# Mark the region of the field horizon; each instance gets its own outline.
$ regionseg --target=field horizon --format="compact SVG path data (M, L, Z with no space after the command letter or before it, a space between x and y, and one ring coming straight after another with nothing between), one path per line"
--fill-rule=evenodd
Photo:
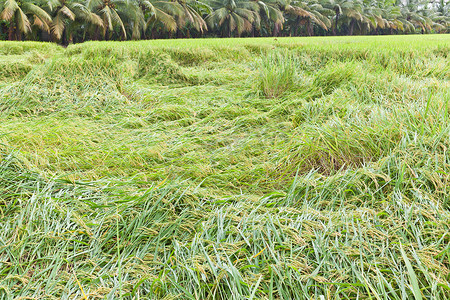
M300 38L186 39L110 42L85 42L64 48L48 42L0 42L0 299L450 299L450 195L447 188L450 177L450 130L449 111L450 89L450 34L434 35L315 37Z

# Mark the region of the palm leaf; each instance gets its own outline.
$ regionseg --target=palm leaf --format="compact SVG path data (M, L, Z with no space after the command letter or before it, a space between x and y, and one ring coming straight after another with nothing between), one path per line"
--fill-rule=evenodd
M50 28L48 23L40 19L39 17L35 16L34 19L33 25L37 26L38 27L42 30L48 32L50 31Z
M116 10L115 9L111 9L111 18L114 22L114 23L119 25L122 31L124 39L127 37L125 27L123 22L121 18L118 14Z
M166 29L173 32L177 30L177 26L176 21L173 17L160 9L156 8L155 9L154 14L155 20L156 20L162 23ZM146 23L149 24L151 20L150 20Z
M31 14L38 16L41 20L51 23L52 19L50 15L44 10L38 6L34 4L26 2L24 3L23 4L23 9L26 13Z
M19 9L19 7L16 1L14 0L6 0L4 3L4 7L2 13L0 14L0 18L7 21L10 21L14 15L15 11Z
M51 30L52 34L56 37L57 40L60 40L62 36L65 26L64 21L64 17L62 16L60 11L58 11L55 18L54 18Z
M31 25L28 18L22 10L22 9L19 8L16 10L15 17L19 30L24 33L27 33L31 31Z
M75 20L75 14L66 6L64 6L60 8L59 12L60 12L66 16L68 18L73 21Z

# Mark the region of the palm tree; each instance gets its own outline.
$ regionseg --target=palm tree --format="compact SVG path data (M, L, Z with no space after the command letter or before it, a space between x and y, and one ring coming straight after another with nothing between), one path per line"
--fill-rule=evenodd
M87 0L83 3L78 3L74 4L74 7L81 17L86 21L94 26L94 39L99 39L99 30L102 30L101 34L107 41L117 26L119 28L123 39L127 39L127 34L125 28L125 24L123 18L128 13L129 15L133 8L134 2L123 0Z
M435 18L436 23L438 23L443 26L443 29L440 29L439 32L447 32L450 28L450 3L449 1L445 2L444 0L439 0L436 7L436 11L437 15Z
M142 11L146 19L145 23L143 27L142 26L144 34L148 27L153 30L152 35L153 36L158 25L163 27L162 28L170 32L176 32L178 28L177 19L178 18L183 15L183 8L178 2L174 1L161 1L141 0L137 0Z
M310 37L313 33L312 26L313 22L326 31L332 26L331 22L328 16L332 15L332 11L322 6L323 5L316 1L312 1L308 6L308 10L312 16L312 17L307 20L307 26Z
M328 0L327 7L335 11L335 21L333 29L333 34L337 36L338 27L338 23L341 17L348 22L352 32L355 22L363 22L364 18L362 14L363 8L362 3L358 0Z
M212 12L212 9L206 4L196 0L189 1L185 0L177 0L182 9L182 15L177 16L177 20L178 28L182 28L188 23L194 27L198 31L202 33L207 30L207 25L205 21L200 14L198 8L205 9L209 10L208 14Z
M0 19L9 22L8 35L8 40L21 39L22 33L26 34L31 32L31 26L34 25L38 26L41 30L49 31L52 19L48 13L40 7L29 0L18 1L14 0L1 0L0 5ZM33 17L33 25L30 21L29 16Z
M421 29L422 33L428 32L434 27L440 27L440 25L432 20L433 18L438 16L435 13L433 16L433 12L427 7L428 1L420 0L405 0L401 1L397 0L397 5L401 7L402 18L398 19L411 31L415 31L415 27Z
M105 25L101 17L95 12L93 4L91 0L87 0L83 2L77 2L73 3L73 10L77 17L75 21L75 25L78 25L79 28L83 28L83 37L82 39L84 42L86 33L87 33L88 29L92 29L95 33L94 39L98 39L97 33L100 28L102 31Z
M73 38L77 41L88 39L140 39L150 32L152 37L167 38L175 34L179 37L201 36L209 29L211 35L238 36L247 33L253 36L304 35L325 34L331 27L334 34L362 34L383 32L392 34L400 32L448 32L450 28L450 2L446 0L259 0L0 0L0 38L15 39L22 39L23 35L34 36L41 31L40 39L58 41L65 45Z
M49 0L46 4L49 13L52 17L51 32L54 38L58 41L62 39L63 45L67 45L68 41L66 36L67 26L69 22L73 22L75 19L75 15L71 7L72 3L67 0Z
M280 9L276 1L272 0L266 0L268 1L260 0L254 0L254 1L259 7L259 13L267 28L270 28L272 22L275 26L275 28L282 28L282 26L285 21L285 19L283 13ZM254 36L254 29L252 32L252 36ZM259 29L260 26L256 27Z
M310 3L300 1L290 0L276 0L279 8L287 17L291 19L293 24L294 30L294 35L297 35L297 31L300 24L305 24L309 35L313 35L312 28L312 23L316 24L325 30L327 30L331 25L330 21L324 14L327 10L318 3L314 1L308 2ZM278 35L278 29L279 28L275 27L274 32L274 36Z
M404 27L402 22L398 20L402 15L399 7L395 5L395 0L378 0L376 1L364 1L364 8L363 10L364 26L365 24L368 31L373 30L377 31L379 29L389 29L389 33L393 35L393 30L403 31ZM363 30L362 26L360 26Z
M230 37L233 32L236 32L238 36L245 32L252 32L254 22L259 23L260 15L258 14L259 8L258 4L253 1L241 0L213 0L211 5L215 10L207 16L206 21L210 28L217 28L221 29L223 35Z

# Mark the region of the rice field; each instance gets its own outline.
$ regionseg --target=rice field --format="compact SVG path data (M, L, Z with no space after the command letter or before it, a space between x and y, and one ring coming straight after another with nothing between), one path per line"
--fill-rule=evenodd
M450 299L450 287L450 123L450 35L409 35L399 36L161 40L130 42L89 42L64 48L49 43L0 41L0 299L420 299Z

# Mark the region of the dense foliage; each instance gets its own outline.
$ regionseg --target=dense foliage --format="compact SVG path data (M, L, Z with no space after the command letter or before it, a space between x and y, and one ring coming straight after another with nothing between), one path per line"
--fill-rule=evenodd
M0 0L0 39L23 40L57 41L63 44L88 40L114 40L166 38L254 36L292 36L374 34L422 33L444 33L449 31L450 21L450 1L446 0L425 1L421 0L201 0L19 0Z

